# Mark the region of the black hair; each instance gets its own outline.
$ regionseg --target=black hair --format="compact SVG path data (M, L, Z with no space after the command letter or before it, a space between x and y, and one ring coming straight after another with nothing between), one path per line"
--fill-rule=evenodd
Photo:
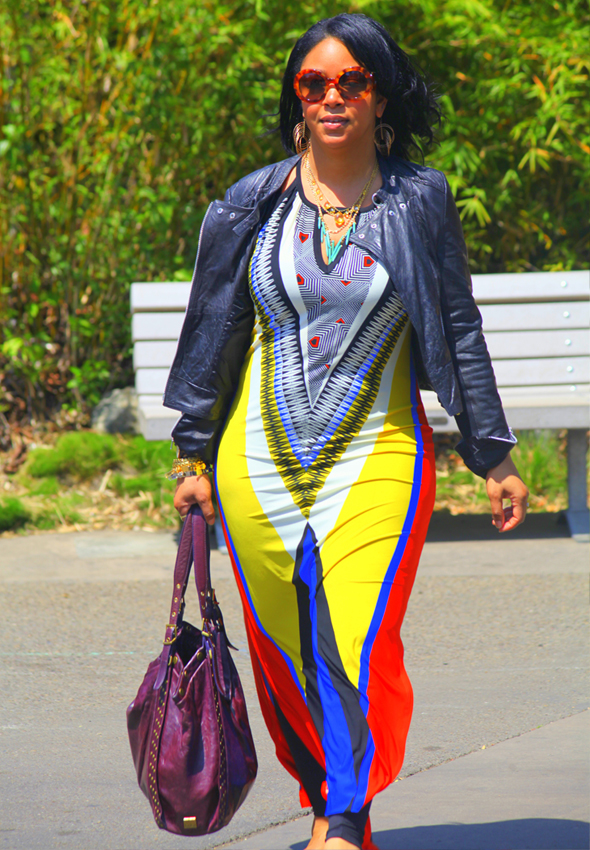
M317 44L327 38L334 38L343 43L358 63L374 74L378 92L388 99L381 121L393 127L396 135L390 153L409 161L411 149L416 149L422 156L434 141L434 127L441 122L441 111L431 85L420 70L397 44L382 25L365 15L344 13L317 22L296 42L289 57L283 79L279 110L279 129L283 146L287 152L294 154L293 129L303 118L301 103L294 91L293 82L304 58Z

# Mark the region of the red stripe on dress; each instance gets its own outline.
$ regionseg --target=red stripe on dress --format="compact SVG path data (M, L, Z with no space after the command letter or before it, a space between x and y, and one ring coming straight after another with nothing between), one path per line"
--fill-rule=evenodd
M285 660L276 646L261 630L252 611L235 558L233 546L221 510L220 512L224 534L244 612L244 617L256 688L264 719L276 747L277 756L285 768L297 781L301 782L288 745L281 728L264 680L269 684L273 695L287 720L302 742L319 764L325 767L325 757L322 745L308 708Z
M367 719L375 747L375 754L371 765L365 803L394 781L402 766L413 707L413 690L403 663L403 648L400 631L415 577L434 504L435 492L435 465L433 441L421 400L416 407L423 440L423 456L421 462L421 478L420 491L410 532L394 578L385 611L371 651L367 689L368 708ZM383 675L384 669L388 673L386 681Z

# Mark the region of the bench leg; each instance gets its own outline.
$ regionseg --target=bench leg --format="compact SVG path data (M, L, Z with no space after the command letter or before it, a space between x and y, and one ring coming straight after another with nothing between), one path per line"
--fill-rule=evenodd
M569 429L568 434L567 451L568 473L568 508L566 515L572 537L580 542L587 542L590 538L590 515L587 499L587 454L588 442L586 429Z

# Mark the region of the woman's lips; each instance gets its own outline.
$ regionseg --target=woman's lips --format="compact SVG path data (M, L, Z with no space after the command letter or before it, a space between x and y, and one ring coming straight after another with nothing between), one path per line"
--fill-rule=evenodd
M321 118L321 123L325 126L329 128L336 128L343 127L347 123L347 119L337 116L328 116L322 119Z

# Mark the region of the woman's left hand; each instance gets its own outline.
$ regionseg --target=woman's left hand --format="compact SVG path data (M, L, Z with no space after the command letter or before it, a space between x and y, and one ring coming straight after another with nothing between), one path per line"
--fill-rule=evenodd
M493 524L502 532L509 531L523 522L525 518L529 491L522 480L514 463L509 454L501 463L487 472L486 479L487 494L491 505ZM503 508L503 499L509 499L511 503L509 507Z

